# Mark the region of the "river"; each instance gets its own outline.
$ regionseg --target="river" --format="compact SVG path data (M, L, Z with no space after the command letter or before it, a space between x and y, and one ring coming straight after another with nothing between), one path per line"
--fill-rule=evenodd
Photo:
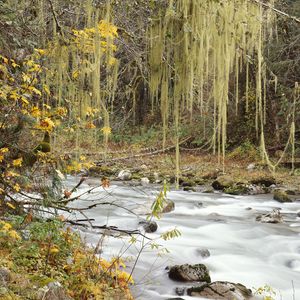
M282 203L272 200L272 195L240 196L232 196L219 193L209 194L198 192L188 192L172 190L168 193L168 198L175 202L175 210L163 215L161 219L157 220L158 229L155 233L147 234L149 238L155 240L160 249L152 249L148 245L142 251L133 271L134 284L132 291L137 300L156 300L176 297L175 287L192 286L172 281L168 278L166 267L175 264L194 263L204 263L210 271L212 282L216 280L238 282L252 289L267 285L272 287L276 293L275 299L292 300L300 299L300 217L296 216L300 208L300 201L289 203ZM145 218L144 214L148 211L157 194L160 187L151 185L146 187L125 185L121 182L114 182L106 191L101 187L97 187L93 191L82 196L70 205L78 208L101 202L108 202L114 205L99 205L86 212L86 216L95 219L94 223L98 225L107 225L129 230L138 229L138 221ZM103 244L101 254L105 259L122 254L128 265L127 272L131 272L137 256L141 249L149 240L140 236L128 249L129 237L116 238L108 236L102 241L100 232L96 230L79 230L88 244L96 245L100 240ZM281 224L269 224L259 223L255 219L258 214L270 212L275 208L280 209L285 222ZM89 179L78 188L77 194L81 194L98 185L100 179ZM181 232L181 236L167 241L161 240L160 235L176 227ZM69 177L66 184L73 187L79 178ZM209 250L211 256L203 258L200 253L205 249ZM71 219L82 218L82 215L73 214L66 217ZM180 296L184 299L197 299L186 296ZM167 248L169 252L165 253L163 248Z

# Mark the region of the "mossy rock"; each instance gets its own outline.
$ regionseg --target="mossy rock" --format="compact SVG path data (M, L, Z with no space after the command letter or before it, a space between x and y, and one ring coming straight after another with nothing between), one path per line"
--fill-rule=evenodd
M144 176L142 174L135 172L136 173L132 173L132 175L131 179L135 180L139 180Z
M234 184L236 185L228 186L230 187L224 189L224 193L234 195L243 195L248 193L249 191L248 187L246 185L240 184Z
M108 177L115 174L115 170L114 170L108 166L94 166L90 168L89 167L88 174L94 176L108 176Z
M179 185L183 187L192 187L196 186L196 185L195 181L194 181L187 177L183 177L179 179Z
M216 190L222 190L222 191L234 185L235 184L234 180L230 177L225 175L221 176L219 176L214 182L213 180L212 187Z
M205 180L201 178L197 177L198 178L194 178L194 182L198 185L204 185L205 184Z
M276 184L276 181L274 177L272 176L267 175L263 176L260 176L251 180L250 182L253 184L260 185L262 185L266 187L270 187L271 185Z
M274 192L273 199L277 201L282 203L287 202L292 202L291 198L289 196L285 191L281 190L275 190Z

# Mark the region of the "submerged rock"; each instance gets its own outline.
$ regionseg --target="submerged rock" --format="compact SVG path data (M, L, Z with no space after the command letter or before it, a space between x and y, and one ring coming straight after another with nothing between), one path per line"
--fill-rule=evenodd
M291 198L289 196L285 191L281 190L277 190L275 191L274 192L273 199L277 201L282 203L287 202L292 202Z
M197 281L210 283L211 279L209 274L209 270L207 268L204 264L196 264L194 265L184 264L182 265L176 265L171 267L169 271L169 278L173 280L186 282L187 281Z
M210 256L210 254L209 250L204 248L205 249L196 249L196 254L202 257L202 258L206 258Z
M123 181L131 180L132 176L131 172L128 170L122 170L118 173L118 177L117 175L118 179L119 179Z
M198 287L194 287L187 289L187 295L194 297L201 297L209 299L220 300L244 300L252 298L252 291L241 284L222 281L217 281L212 283L202 285Z
M264 223L272 223L276 224L277 223L281 223L283 222L283 218L279 210L278 209L274 209L272 212L264 215L260 215L256 217L256 221L258 221Z
M186 288L184 287L176 287L175 289L175 293L179 296L183 296L185 293Z

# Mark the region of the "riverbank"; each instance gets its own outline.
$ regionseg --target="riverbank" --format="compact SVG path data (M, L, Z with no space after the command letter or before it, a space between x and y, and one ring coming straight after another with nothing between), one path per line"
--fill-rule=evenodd
M19 300L23 299L42 300L51 300L122 299L133 300L129 287L133 281L129 274L124 271L125 265L121 259L111 257L110 261L105 260L100 255L96 255L95 249L90 248L85 245L78 234L66 226L61 216L52 219L42 220L34 219L30 212L24 216L11 216L1 217L0 223L0 300Z
M247 159L240 160L227 158L225 162L224 173L222 166L218 162L217 156L209 155L200 155L184 152L181 155L180 169L181 167L180 187L188 191L198 190L212 192L215 190L219 190L229 194L257 194L272 193L278 189L291 194L291 199L294 200L300 195L300 174L298 169L291 175L291 169L280 167L275 172L271 172L265 164ZM162 154L150 156L149 155L141 156L134 155L130 158L122 159L121 155L115 156L99 163L96 166L89 169L88 175L95 176L103 176L112 179L116 179L129 180L137 183L142 181L147 182L148 178L150 183L160 183L165 179L172 184L175 180L174 172L175 168L175 163L173 155L169 153ZM130 177L119 176L121 170L126 170L130 172Z

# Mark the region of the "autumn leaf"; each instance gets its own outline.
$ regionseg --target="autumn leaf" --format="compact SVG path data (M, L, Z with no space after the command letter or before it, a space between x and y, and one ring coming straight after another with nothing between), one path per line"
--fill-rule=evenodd
M101 186L104 188L108 188L110 186L110 182L108 178L104 177L101 179Z
M64 198L69 199L71 197L72 193L71 191L65 190L64 193Z
M107 136L111 134L112 130L111 131L111 127L107 126L105 126L100 130L104 133L103 134Z
M12 209L15 210L16 208L14 205L9 202L6 202L6 205Z
M58 247L54 246L52 246L49 251L51 254L55 254L59 252L59 251Z
M41 120L39 126L40 128L44 130L48 130L51 131L55 126L54 122L49 118L45 118Z
M92 123L90 122L86 124L85 128L90 129L94 129L97 127Z
M13 161L13 165L14 167L18 167L22 166L23 158L19 158L14 160Z

